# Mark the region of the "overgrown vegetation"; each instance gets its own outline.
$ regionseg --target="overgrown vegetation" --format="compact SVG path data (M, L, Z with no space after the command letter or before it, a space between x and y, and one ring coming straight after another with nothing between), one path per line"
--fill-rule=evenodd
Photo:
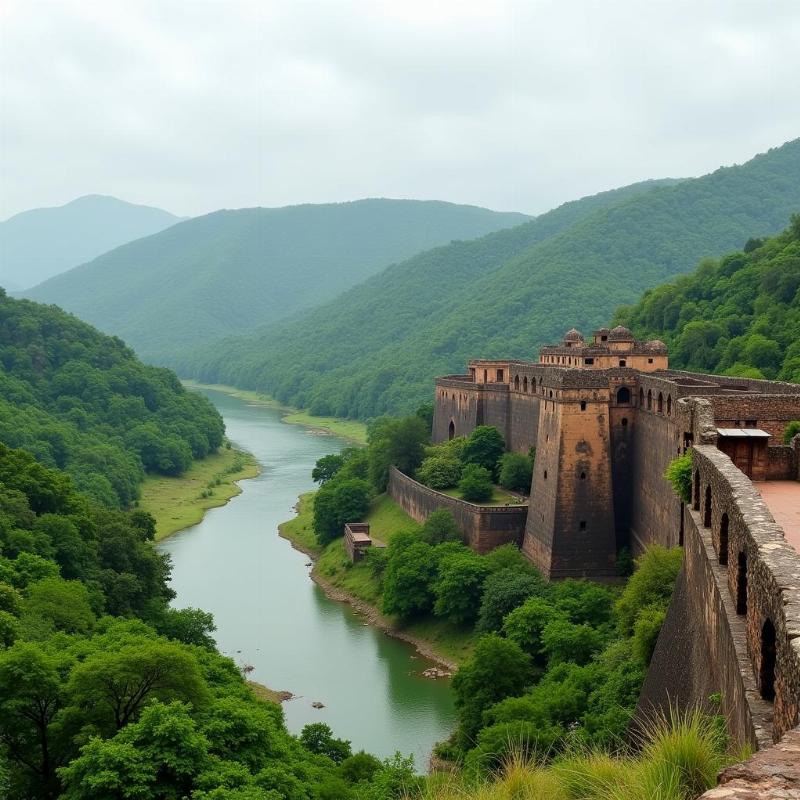
M0 441L33 454L41 463L67 471L79 489L109 508L129 507L137 498L145 472L179 476L196 460L216 451L222 443L224 428L220 415L207 399L185 390L171 371L143 365L119 339L106 336L55 308L9 298L0 288Z
M716 260L704 260L692 274L647 292L636 305L618 310L616 321L626 325L643 338L660 338L669 346L671 366L744 377L776 379L800 382L800 215L795 215L786 231L772 238L748 240L743 249Z
M617 751L585 747L573 742L550 763L537 752L532 753L523 732L505 748L506 754L490 774L465 774L434 776L423 794L424 800L508 800L513 797L528 800L693 800L716 784L716 776L722 768L737 760L729 751L723 720L694 711L682 714L675 713L667 720L654 721L643 734L640 751L623 748Z
M692 499L692 459L691 448L684 453L671 461L666 470L664 476L671 484L675 493L681 500L685 504L690 504Z
M529 223L470 242L458 242L428 252L382 272L333 301L254 334L220 343L179 362L184 373L268 392L282 402L323 414L365 419L386 413L407 413L429 394L434 376L462 372L469 357L532 358L538 345L556 341L572 323L586 332L607 322L617 305L637 302L642 291L693 269L700 258L738 248L748 237L775 234L800 206L800 139L742 164L675 185L643 187L569 204Z
M384 800L416 785L411 762L399 757L383 763L364 753L355 754L324 725L308 726L298 740L286 731L280 706L257 699L232 661L214 650L212 616L197 609L172 610L168 558L153 548L154 524L148 514L105 509L75 491L67 474L38 464L29 454L0 445L0 779L6 779L3 797L78 800L107 800L111 798L191 798L195 800L333 800Z

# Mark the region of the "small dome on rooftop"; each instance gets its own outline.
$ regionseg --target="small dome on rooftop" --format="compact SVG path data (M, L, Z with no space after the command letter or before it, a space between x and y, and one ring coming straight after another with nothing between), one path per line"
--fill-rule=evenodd
M667 347L663 341L659 340L650 340L645 343L645 347L649 350L660 352L667 352Z
M633 336L630 330L623 326L618 326L609 331L609 339L617 341L633 341Z
M583 342L583 336L577 329L573 328L567 332L564 337L564 342Z

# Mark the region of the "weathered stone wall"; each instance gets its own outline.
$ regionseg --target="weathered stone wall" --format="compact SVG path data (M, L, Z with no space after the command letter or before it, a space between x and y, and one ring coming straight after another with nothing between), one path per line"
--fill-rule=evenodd
M392 467L389 476L388 493L404 510L414 520L422 524L435 509L446 508L451 511L458 527L464 534L470 547L478 553L485 553L500 545L511 542L521 546L528 509L526 505L514 506L481 506L448 496L427 487Z
M780 445L782 446L771 446L767 448L767 480L789 480L796 479L795 462L795 455L792 446Z
M450 438L450 424L453 423L454 436L468 436L479 423L482 388L468 380L468 376L451 376L437 380L434 403L434 415L432 435L432 441L437 444L446 441Z
M640 712L652 706L664 708L672 701L682 705L705 704L711 691L721 693L730 731L735 740L762 746L778 739L798 724L800 684L800 556L786 541L749 479L717 447L700 444L693 448L693 504L684 510L684 573L661 633L640 702Z
M669 547L678 545L680 541L681 519L681 504L664 475L669 463L682 451L682 432L674 416L668 417L664 414L649 408L645 407L637 408L635 430L629 449L631 456L630 473L635 486L630 495L629 523L631 544L634 554L640 553L649 543L657 543ZM615 490L620 485L615 482Z
M762 694L766 692L764 672L765 662L764 648L767 626L774 626L776 654L774 676L773 735L776 740L798 724L800 691L800 556L785 539L782 529L776 524L749 479L734 466L728 457L713 447L701 446L693 450L695 492L700 498L700 515L704 526L709 528L717 557L726 568L729 592L736 604L737 613L745 618L747 651L753 674L757 676Z
M758 752L746 761L727 768L719 775L717 787L703 794L699 800L788 800L800 798L800 730L796 729L786 734L780 742L769 748Z
M509 437L507 441L508 450L527 454L531 448L536 446L539 418L540 400L535 394L518 392L512 389L509 399Z
M754 395L741 394L713 396L709 398L713 406L715 418L718 427L755 427L765 430L775 438L775 443L781 443L784 432L788 423L798 417L798 394L775 394L765 391L764 394Z

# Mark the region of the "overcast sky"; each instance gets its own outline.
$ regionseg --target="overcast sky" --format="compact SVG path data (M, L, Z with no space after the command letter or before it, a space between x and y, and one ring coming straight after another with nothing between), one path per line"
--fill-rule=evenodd
M536 214L569 199L650 177L699 175L800 136L800 0L759 0L565 0L516 2L456 0L339 0L307 2L300 0L0 0L0 220L26 208L59 204L87 193L103 193L189 215L225 208L333 201L373 196L440 199Z

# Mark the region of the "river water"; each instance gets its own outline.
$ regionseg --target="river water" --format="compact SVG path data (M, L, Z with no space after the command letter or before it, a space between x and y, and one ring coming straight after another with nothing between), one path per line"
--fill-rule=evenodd
M242 493L224 507L210 510L202 522L165 540L159 546L173 557L172 588L177 592L176 607L195 606L213 612L219 649L238 663L256 667L249 677L275 690L288 690L299 697L283 704L288 728L296 734L307 723L322 721L331 725L336 736L351 740L354 751L364 749L384 758L397 752L414 755L418 770L425 771L433 744L449 735L456 721L449 681L424 679L420 674L429 664L405 644L368 625L347 605L329 600L309 578L308 558L277 535L277 524L291 518L298 495L314 487L309 474L317 458L346 445L337 437L317 435L300 426L282 423L279 412L211 390L202 390L222 413L233 446L252 452L263 469L259 477L241 482ZM316 700L324 704L322 710L311 707Z

